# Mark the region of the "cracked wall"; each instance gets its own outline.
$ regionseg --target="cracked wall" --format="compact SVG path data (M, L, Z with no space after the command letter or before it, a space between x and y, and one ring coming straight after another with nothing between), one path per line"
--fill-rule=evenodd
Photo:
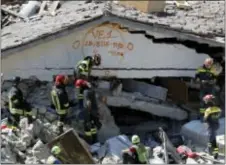
M76 63L84 56L99 53L102 59L102 65L94 69L92 74L96 76L116 76L119 78L148 78L156 76L193 77L195 73L194 71L203 61L209 55L202 53L198 54L195 50L177 43L170 44L153 42L153 39L149 39L143 34L132 34L126 29L121 29L119 24L111 23L106 23L90 28L83 31L78 31L63 37L54 39L54 40L31 47L19 52L6 56L2 58L2 70L6 80L16 75L26 78L35 75L42 80L52 80L52 75L60 73L72 74L72 70Z

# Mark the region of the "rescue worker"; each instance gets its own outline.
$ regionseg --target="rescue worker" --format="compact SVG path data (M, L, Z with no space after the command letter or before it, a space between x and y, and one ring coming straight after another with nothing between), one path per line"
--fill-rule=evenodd
M84 125L84 129L86 137L86 138L89 144L93 144L97 142L97 129L98 129L95 117L93 116L91 112L92 111L92 107L91 103L92 104L90 100L87 100L86 105L87 103L87 108L85 118Z
M197 69L195 78L199 83L200 81L200 106L199 113L200 111L200 116L201 122L206 107L203 101L203 97L207 94L211 94L215 95L216 93L215 88L217 76L217 74L213 68L213 60L212 58L208 58L204 61L204 65L201 67Z
M94 55L94 57L90 56L87 56L82 60L78 62L74 70L74 76L78 78L81 78L81 75L85 76L89 78L89 77L91 70L92 66L95 65L97 66L100 65L100 55Z
M214 156L215 159L217 159L218 155L218 149L216 141L216 133L219 128L219 120L221 112L221 109L217 106L216 106L215 102L215 98L213 95L209 94L203 98L204 101L207 105L207 109L205 110L204 117L204 121L207 125L208 137L208 146L207 146L209 154Z
M56 112L59 116L58 127L61 135L62 132L63 134L63 127L68 110L70 106L70 104L68 96L66 89L66 84L68 83L68 79L67 76L61 75L57 75L55 78L55 83L52 89L51 93L52 103L56 111Z
M59 155L61 152L61 148L58 146L53 146L51 150L51 154L53 154L49 156L46 162L46 164L63 164L59 159Z
M78 91L77 90L78 94L77 92L77 97L79 104L79 108L82 109L84 108L84 102L83 104L84 97L83 92L84 94L84 90L91 88L91 84L87 81L84 79L77 79L75 83L75 86Z
M8 97L8 108L10 113L10 117L8 118L9 123L16 127L18 126L20 119L21 116L24 116L28 118L28 122L31 123L32 121L32 110L29 104L24 99L23 94L19 87L18 86L20 82L20 77L14 77L13 80L13 85L9 92Z
M133 135L131 141L132 139L132 144L133 144L130 148L122 151L123 163L124 164L128 164L128 159L129 159L131 155L134 160L133 164L147 164L148 162L149 156L149 152L150 148L143 145L140 141L140 139L138 135Z

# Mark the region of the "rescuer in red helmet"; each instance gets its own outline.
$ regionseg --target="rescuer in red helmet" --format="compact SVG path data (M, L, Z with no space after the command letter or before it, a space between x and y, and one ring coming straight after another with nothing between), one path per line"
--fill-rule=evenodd
M216 107L215 98L212 94L209 94L205 96L204 95L203 100L207 106L207 109L205 110L204 117L204 123L205 121L207 125L208 137L208 146L207 146L209 154L214 156L215 160L218 156L218 149L216 141L216 133L219 127L219 120L221 112L221 110L217 105Z
M83 79L77 79L75 82L75 86L77 91L77 95L76 97L78 100L79 104L79 108L82 110L84 107L84 102L83 104L84 96L84 90L91 88L91 85L87 80Z
M62 132L63 134L63 126L65 118L68 112L68 110L70 106L70 104L68 96L66 89L66 85L68 84L68 77L63 75L56 75L54 85L51 92L52 104L54 105L56 112L59 116L58 126L61 134Z

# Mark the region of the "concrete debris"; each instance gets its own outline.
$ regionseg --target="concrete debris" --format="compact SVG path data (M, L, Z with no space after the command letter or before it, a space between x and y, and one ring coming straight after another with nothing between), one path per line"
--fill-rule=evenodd
M157 130L158 130L159 127L161 127L165 129L169 127L168 126L165 122L157 121L148 121L150 122L146 122L132 126L121 126L120 129L121 133L128 134L133 134L135 131L138 135L139 134L150 132L153 132Z
M99 131L98 132L98 138L99 142L103 143L104 142L108 139L112 137L116 136L120 134L120 130L119 129L115 123L114 119L109 109L104 103L100 102L98 103L100 116L100 121L102 125Z
M102 161L102 164L117 164L122 163L122 158L121 151L124 149L126 149L132 145L132 144L128 138L128 137L124 135L120 135L115 137L114 137L107 140L105 144L103 146L105 149L104 155L99 155L99 158L104 157Z
M24 17L29 17L35 14L38 9L39 9L41 4L40 1L30 1L25 5L24 5L19 13L19 15L20 15Z
M46 145L45 146L41 140L38 140L35 145L34 145L32 149L32 153L33 157L35 157L40 160L44 159L46 160L50 155L49 149L48 149Z
M1 11L3 16L3 17L1 20L2 24L2 28L6 26L8 26L13 23L18 22L22 20L24 21L35 20L36 18L36 21L40 19L42 19L38 16L45 14L45 11L44 11L46 7L49 8L49 13L53 16L57 15L56 14L56 10L59 6L60 5L60 1L55 1L51 2L50 0L47 4L47 1L43 1L43 6L40 1L28 1L27 3L25 2L20 3L13 5L2 5ZM40 12L39 10L40 8ZM38 14L40 15L37 15Z
M73 148L80 154L88 156L87 161L95 163L117 164L122 163L121 151L131 146L130 138L125 135L139 134L143 143L153 149L149 164L161 164L165 163L161 155L164 154L164 146L161 146L161 142L152 134L160 127L172 132L175 123L181 125L188 116L187 112L172 104L165 102L160 102L159 99L153 98L148 94L142 93L142 90L135 93L130 93L122 91L123 83L119 83L113 89L110 82L101 80L96 91L97 95L102 99L97 99L98 112L102 126L98 132L98 143L89 146L82 138L76 134L83 134L83 121L78 120L81 111L78 109L77 105L69 110L68 118L72 118L71 123L65 126L65 132L73 129L76 135L70 134L65 141L61 143L69 153ZM35 118L33 124L28 124L27 118L21 118L19 125L20 130L16 130L12 131L12 128L5 126L1 131L2 146L1 155L1 163L15 163L36 164L45 163L50 154L49 150L58 135L59 131L57 125L57 116L54 111L50 107L49 91L51 90L52 83L48 82L41 82L34 76L29 79L21 81L20 86L25 94L28 101L32 106L32 111ZM108 106L114 107L117 111L117 107L125 107L129 110L139 110L153 114L153 121L147 120L140 120L140 122L133 122L135 119L130 119L133 124L121 126L116 125L114 117ZM204 125L198 121L191 121L183 126L180 133L187 139L192 141L192 145L201 144L205 146L207 142ZM7 93L12 84L10 81L4 81L2 88L2 100L7 102ZM198 160L188 158L185 162L197 164L209 162L202 159ZM219 136L217 142L221 151L225 145L223 137ZM223 136L224 130L224 117L220 121L221 125L218 134ZM170 145L166 145L171 153L175 151L174 144L169 137ZM68 87L69 96L71 100L74 99L74 91L72 87ZM69 160L75 163L83 161L71 157ZM8 121L3 118L1 125L5 125ZM155 116L168 117L167 122L163 119ZM6 116L7 110L5 109L0 112ZM176 122L168 126L172 118ZM106 100L100 97L102 95L106 97ZM180 125L174 129L180 130ZM74 147L71 148L72 142ZM90 157L92 152L93 158ZM203 151L202 147L200 150ZM196 151L198 151L196 146Z
M183 126L181 130L181 134L186 138L192 140L192 141L194 144L198 144L203 146L207 146L206 145L208 141L207 132L206 128L205 123L201 123L200 120L194 120L187 123ZM220 127L217 132L218 135L223 135L225 131L225 118L221 118L220 121Z
M10 147L6 145L5 147L1 147L1 163L6 164L11 163L15 164L14 163L16 164L17 162L16 158L16 154L12 152L13 151L9 148Z
M166 103L161 104L157 104L153 102L140 101L136 99L136 98L133 93L127 93L121 92L123 93L128 97L120 96L107 96L107 105L117 107L128 107L131 109L138 110L150 113L157 116L166 117L173 119L180 120L185 120L188 116L187 112L180 108L172 105L164 104Z
M132 92L138 92L146 96L160 100L165 101L167 96L167 89L162 87L149 84L144 82L133 80L123 80L123 88L125 91Z
M51 148L55 145L57 144L61 146L62 150L61 157L63 164L94 164L94 160L93 160L91 155L89 151L89 148L85 148L78 135L73 129L71 129L69 130L57 137L52 141L49 144L48 142L48 147Z
M219 135L217 136L216 137L217 144L219 148L219 154L221 155L225 155L225 135Z

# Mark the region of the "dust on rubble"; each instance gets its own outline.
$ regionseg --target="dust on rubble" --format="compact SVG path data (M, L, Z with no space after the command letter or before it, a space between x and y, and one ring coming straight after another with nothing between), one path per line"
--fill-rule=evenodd
M2 141L1 146L1 163L15 163L36 164L44 163L50 154L49 150L46 144L52 141L56 138L59 130L58 129L56 120L57 116L54 114L49 112L47 107L50 105L50 98L49 94L52 87L52 82L43 82L32 76L31 78L22 80L20 86L28 102L32 104L33 110L32 108L33 113L37 118L30 126L26 118L21 119L20 124L20 130L13 131L10 128L2 129L1 136ZM99 110L102 126L98 132L98 142L90 146L83 140L81 139L86 149L90 151L93 156L93 160L97 163L117 164L122 162L121 150L125 149L131 145L130 136L120 135L121 132L127 133L125 132L121 126L120 128L115 124L115 120L106 104L98 101ZM153 135L144 133L147 132L151 132L157 129L158 126L167 127L165 123L159 120L159 122L154 124L151 121L136 125L136 127L129 127L123 128L131 134L135 131L142 133L142 132L146 135L141 135L141 137L147 146L151 146L153 149L153 156L150 160L150 164L155 164L164 163L164 159L158 156L164 154L164 150L161 146L161 142ZM7 93L12 85L12 81L4 81L2 88L2 102L7 99ZM67 129L72 128L78 132L83 131L83 124L74 120ZM182 144L185 144L195 150L199 153L203 153L205 149L202 146L194 145L188 143L182 139ZM193 160L195 159L188 158L185 163L212 163L212 161L205 159ZM67 89L70 99L74 99L74 91L73 87L68 87ZM69 115L74 115L76 108L69 110ZM118 96L122 95L122 91L117 91L113 96ZM175 137L169 137L170 141L175 142ZM2 126L6 120L2 118ZM137 129L133 131L128 131L127 129L131 130L135 128ZM179 143L177 138L175 143ZM152 125L159 125L153 127Z

